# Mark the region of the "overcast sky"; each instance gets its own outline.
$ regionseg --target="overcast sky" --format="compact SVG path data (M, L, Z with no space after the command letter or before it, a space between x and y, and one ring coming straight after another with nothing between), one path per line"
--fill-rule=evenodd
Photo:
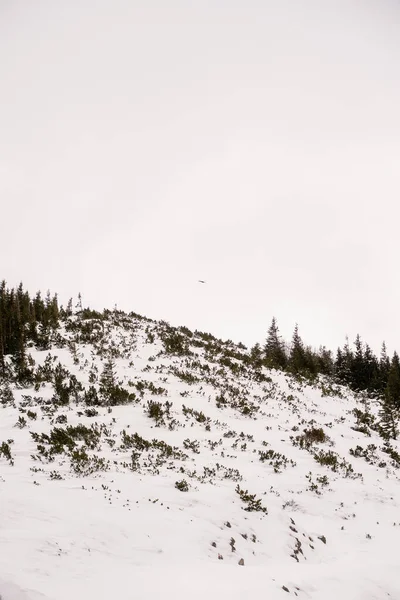
M100 309L115 306L251 344L262 340L274 314L285 337L290 338L296 321L305 342L335 348L348 334L352 341L358 331L378 352L383 338L391 350L400 348L400 3L394 0L25 0L0 0L0 166L1 238L0 275L11 286L22 280L29 290L57 291L64 302L81 292L84 304Z

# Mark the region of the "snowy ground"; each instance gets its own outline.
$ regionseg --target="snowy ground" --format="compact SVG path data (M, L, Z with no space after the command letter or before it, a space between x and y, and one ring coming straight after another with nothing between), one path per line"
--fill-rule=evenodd
M135 393L138 400L123 406L95 407L93 416L83 402L82 392L66 406L53 407L54 384L44 383L37 389L12 389L14 400L0 404L0 445L10 439L11 460L0 454L0 593L2 600L140 599L277 599L289 597L318 600L379 600L400 598L399 562L400 518L398 443L391 441L391 456L376 428L377 406L343 390L320 383L312 387L275 372L265 371L261 382L251 367L235 370L220 358L235 346L213 342L213 347L191 343L202 336L187 337L191 354L174 355L165 353L163 325L137 319L123 320L113 317L90 343L78 330L62 333L66 347L50 349L53 367L59 362L87 388L99 388L99 379L108 356L114 355L117 378L123 388ZM52 443L40 434L81 424L96 431L92 447L78 436L71 447L52 452ZM296 437L322 428L325 438L306 447ZM160 402L164 415L158 423L146 411L150 401ZM43 364L50 351L31 350L36 366ZM314 456L331 458L321 465ZM86 445L86 455L75 452Z

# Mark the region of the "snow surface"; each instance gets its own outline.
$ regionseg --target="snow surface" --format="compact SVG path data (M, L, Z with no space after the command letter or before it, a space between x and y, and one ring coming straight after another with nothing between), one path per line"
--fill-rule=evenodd
M51 411L45 403L53 397L53 385L45 384L38 391L13 388L15 403L0 406L0 443L12 439L13 466L0 455L0 600L143 599L279 599L289 597L318 600L367 600L400 599L398 546L400 541L399 470L382 449L384 444L376 431L355 431L354 408L377 415L378 405L338 387L327 394L327 382L311 386L274 371L262 370L269 380L258 382L253 369L245 367L239 375L222 364L219 355L191 342L200 336L188 338L193 356L166 355L161 338L164 325L135 318L122 319L116 314L105 324L99 341L81 343L76 333L62 331L60 336L70 344L63 348L52 347L50 351L88 389L90 368L96 365L100 375L105 359L114 351L117 376L122 386L136 393L139 401L124 406L96 407L98 415L89 418L81 401ZM88 454L110 461L108 470L80 476L73 472L67 450L50 463L42 457L30 432L47 433L54 427L67 427L55 420L65 414L68 425L106 425L97 448ZM187 454L187 459L170 458L161 460L159 450L142 451L137 471L130 468L132 450L122 445L122 430L131 436L136 432L147 440L161 440ZM314 445L311 452L293 444L293 439L311 427L322 427L330 440ZM354 467L354 474L341 467L334 471L314 460L313 451L331 450ZM148 401L171 402L170 416L159 426L145 413ZM269 512L249 511L235 490L238 485L260 500ZM288 463L275 465L259 461L259 452L271 449L287 458ZM166 389L164 396L145 389L141 398L134 385L141 380ZM372 460L350 455L350 448L376 446ZM202 412L210 421L198 422L192 414L184 414L183 406ZM49 351L30 351L36 365L43 364ZM257 407L253 414L243 414L238 398ZM187 493L176 489L175 483L184 479L190 485ZM181 371L193 373L199 381L183 381ZM21 415L28 421L24 428L14 426ZM223 393L227 404L217 406L216 397ZM233 344L220 344L221 351L236 348ZM37 419L28 418L27 411L37 412ZM192 450L183 443L188 439L195 443ZM49 478L55 471L61 479Z

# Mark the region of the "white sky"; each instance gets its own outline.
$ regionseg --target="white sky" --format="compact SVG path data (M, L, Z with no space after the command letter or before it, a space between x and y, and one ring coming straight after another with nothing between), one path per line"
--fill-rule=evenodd
M115 306L251 344L263 340L273 314L288 339L297 320L305 342L335 347L358 332L378 350L384 338L390 349L400 348L399 198L400 187L400 3L390 0L41 0L0 0L0 195L2 206L0 276L13 286L21 280L33 293L37 289L58 291L63 302L81 291L84 304L99 308Z

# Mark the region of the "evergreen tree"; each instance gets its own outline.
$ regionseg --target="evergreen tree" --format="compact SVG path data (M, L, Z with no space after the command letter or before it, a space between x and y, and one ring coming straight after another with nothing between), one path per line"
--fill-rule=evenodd
M327 376L332 376L334 372L334 363L331 351L324 346L320 348L318 353L315 357L316 369L317 372Z
M115 364L112 358L108 358L104 364L103 370L100 377L100 391L104 397L108 398L111 394L116 385Z
M13 355L18 372L23 372L24 356L26 349L21 348L31 342L38 345L39 339L38 330L46 331L46 338L51 331L57 327L59 318L58 311L57 296L51 297L49 292L45 303L42 299L39 291L32 300L27 292L25 292L21 283L16 290L6 288L6 282L2 281L0 285L0 369L4 371L4 360L6 355Z
M23 387L28 387L33 384L33 372L30 366L28 358L26 352L26 347L24 338L22 330L20 332L19 342L15 350L11 356L11 363L13 366L15 378L16 382L20 384Z
M379 413L380 421L379 425L383 436L387 439L392 439L396 440L399 433L398 429L399 415L399 409L394 404L389 395L385 395L381 402L381 407Z
M369 345L366 344L364 352L364 367L365 383L366 389L370 392L379 392L379 363L377 358L372 351Z
M80 291L78 294L78 298L77 303L75 307L75 309L77 312L81 312L83 310L82 297Z
M388 356L385 342L383 342L382 345L379 363L379 384L378 382L380 392L384 392L387 386L390 368L390 360Z
M355 347L355 351L351 365L351 385L352 389L356 391L360 390L365 389L364 356L362 342L358 333L356 339L354 343Z
M262 367L263 363L263 353L261 347L259 343L257 343L251 348L250 353L250 361L253 366L255 369L259 369Z
M54 401L58 404L64 406L69 404L70 396L70 386L66 381L68 381L69 373L60 363L54 368L53 377L53 381L55 393L54 397Z
M334 373L339 382L344 385L350 385L352 380L352 369L353 355L349 345L347 337L346 342L343 350L338 347L334 369Z
M309 367L307 359L306 353L303 342L299 334L298 326L296 323L293 335L289 360L289 370L294 373L304 373L307 369Z
M386 398L397 408L400 409L400 361L397 353L395 351L390 365L390 369L388 375L388 379L385 394Z
M267 338L264 348L265 365L270 368L281 370L285 369L287 365L287 357L285 351L284 345L279 334L279 331L275 317L273 317L271 325L268 331Z

